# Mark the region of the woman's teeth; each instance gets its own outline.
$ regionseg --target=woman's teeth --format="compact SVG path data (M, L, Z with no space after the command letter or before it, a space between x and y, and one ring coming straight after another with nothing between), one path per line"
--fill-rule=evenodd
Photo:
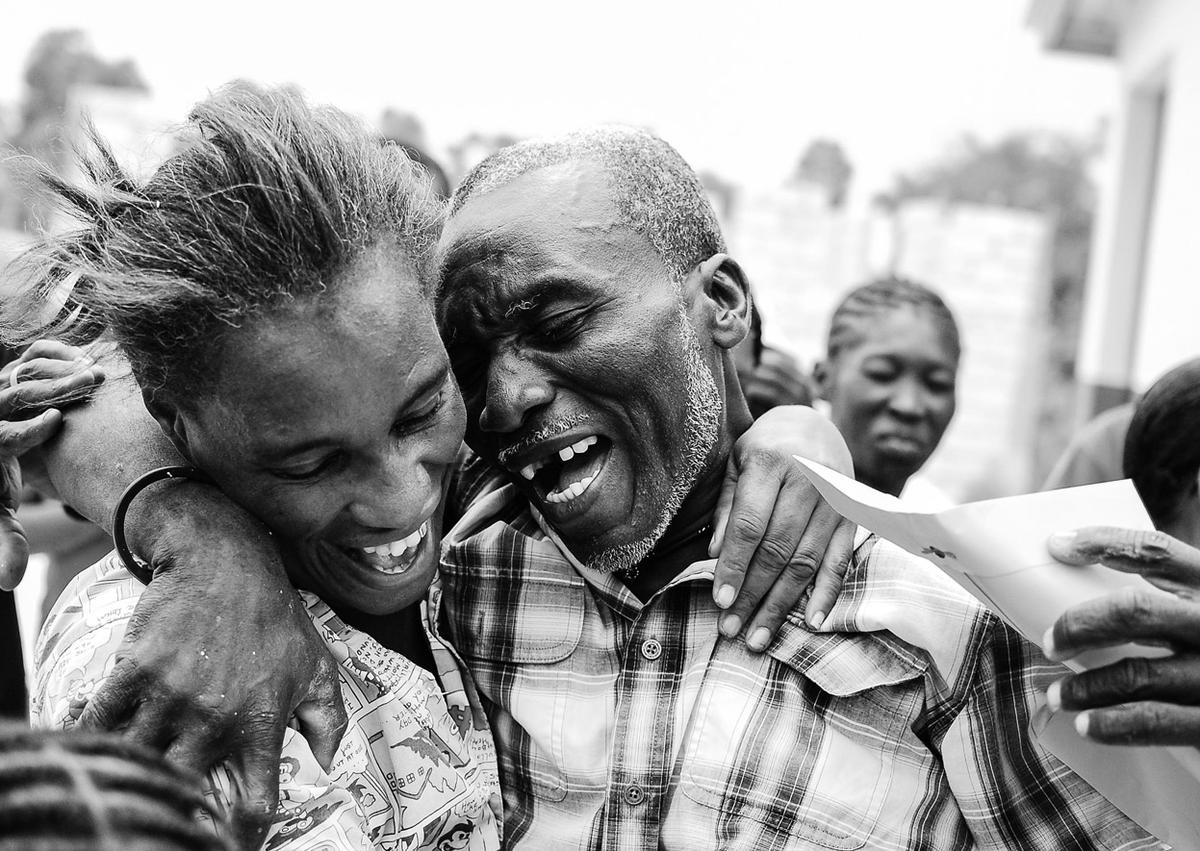
M405 572L411 565L415 551L428 532L428 520L415 531L403 539L371 547L360 548L365 555L367 563L373 568L385 574L396 574Z

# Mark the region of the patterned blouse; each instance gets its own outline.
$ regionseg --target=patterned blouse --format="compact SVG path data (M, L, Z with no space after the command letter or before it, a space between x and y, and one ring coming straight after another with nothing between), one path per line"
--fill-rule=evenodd
M349 724L329 772L322 769L299 732L287 729L280 764L280 805L264 846L268 851L340 851L344 849L490 851L501 846L499 785L492 740L473 684L459 658L437 629L442 589L435 583L421 609L437 672L428 672L348 625L314 594L299 592L313 621L337 662ZM35 726L59 729L72 727L86 702L111 671L128 622L143 588L124 568L113 553L79 575L58 600L39 637L30 716ZM230 770L220 765L208 774L206 792L218 813L228 808L234 787Z

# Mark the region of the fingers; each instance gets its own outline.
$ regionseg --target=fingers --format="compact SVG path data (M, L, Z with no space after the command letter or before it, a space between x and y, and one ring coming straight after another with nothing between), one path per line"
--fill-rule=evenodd
M82 348L69 345L52 339L41 339L31 343L10 366L31 361L35 359L50 359L64 361L86 360L90 359L86 351ZM7 380L7 372L0 371L0 376Z
M231 817L232 825L240 847L259 848L277 810L279 767L285 728L285 717L273 712L250 713L243 726L241 741L237 742L231 762L232 774L236 785Z
M1080 735L1104 743L1118 745L1177 745L1200 746L1200 708L1153 702L1143 702L1127 706L1085 711L1076 716L1075 725Z
M813 585L813 591L806 609L805 620L814 629L819 629L823 623L825 618L839 597L853 553L855 531L856 527L854 523L839 516L837 528L824 554ZM829 511L834 510L823 503Z
M1048 658L1058 661L1069 659L1086 650L1132 642L1157 645L1200 646L1200 605L1153 589L1127 589L1072 607L1055 622L1043 638L1043 649Z
M22 579L28 563L29 553L29 545L22 525L16 517L14 505L0 505L0 589L11 591L17 587Z
M752 481L752 470L748 467L738 484L738 496L727 529L714 577L718 605L728 599L730 586L738 588L735 600L721 623L721 632L729 637L736 635L770 591L772 598L770 611L762 614L748 634L748 645L755 650L764 649L774 631L799 600L819 562L836 522L813 522L813 510L817 504L817 493L802 475L790 475L772 469L769 479L765 470Z
M202 775L215 765L230 755L224 739L216 728L207 724L196 724L183 731L169 744L164 753L167 760L191 773Z
M1056 711L1061 708L1076 711L1143 701L1158 701L1189 705L1200 705L1200 655L1181 655L1154 659L1136 657L1126 658L1112 664L1066 677L1051 685L1047 693L1047 699L1051 709Z
M323 664L319 664L310 697L296 707L294 714L299 724L299 732L307 740L310 749L322 768L329 770L348 724L348 719L342 698L336 665L326 652Z
M14 421L0 420L0 454L8 455L15 458L44 443L56 434L62 425L62 414L58 409L50 408L32 419Z
M829 556L829 547L839 529L842 518L822 501L817 506L809 517L802 536L792 554L756 611L745 631L749 648L754 651L763 650L788 616L794 611L819 568ZM834 583L826 579L826 585L835 584L834 600L840 587L840 575ZM764 541L769 539L771 534L769 529Z
M710 545L710 556L719 554L714 576L714 599L719 607L728 608L741 593L747 570L768 528L780 495L783 477L778 469L752 454L739 473L731 459L718 505L718 512L727 515L724 520L719 519L714 531L715 546ZM777 573L786 559L779 560Z
M84 398L103 380L104 374L99 368L93 367L54 377L27 380L24 374L20 376L22 380L14 386L0 386L0 419L18 419L20 414L26 414L26 419L48 408Z
M119 729L134 717L139 705L142 678L137 668L127 660L119 660L100 688L88 701L77 723L78 729L108 731Z
M1098 562L1113 569L1141 574L1151 582L1173 591L1187 591L1189 596L1200 592L1200 551L1160 531L1127 529L1114 527L1089 527L1053 535L1048 542L1049 552L1057 559L1071 565L1084 565Z

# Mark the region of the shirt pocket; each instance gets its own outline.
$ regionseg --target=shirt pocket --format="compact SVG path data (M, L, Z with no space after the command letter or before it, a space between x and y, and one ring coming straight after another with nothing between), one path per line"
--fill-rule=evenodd
M567 764L566 725L570 706L575 654L583 630L586 606L584 581L568 565L565 571L549 561L541 565L535 555L521 572L483 568L443 570L444 597L447 619L456 649L467 660L478 689L492 708L490 715L505 783L526 787L535 797L550 801L562 801L568 793L563 768Z
M862 848L872 836L891 790L899 747L922 710L924 690L920 670L907 665L864 666L859 658L844 666L806 657L802 659L762 658L766 678L715 677L701 695L688 741L680 788L690 800L721 811L715 822L721 846L789 848L798 842L843 851ZM861 649L844 639L832 652L857 656Z

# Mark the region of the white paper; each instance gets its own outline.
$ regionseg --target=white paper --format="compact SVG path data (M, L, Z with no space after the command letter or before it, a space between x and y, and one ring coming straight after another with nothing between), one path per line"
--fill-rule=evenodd
M1029 640L1040 646L1044 633L1067 608L1133 585L1163 594L1140 577L1094 565L1083 567L1066 566L1051 557L1045 544L1052 533L1088 526L1104 525L1147 530L1154 528L1130 481L1121 481L967 504L934 513L913 511L896 499L816 463L796 458L824 498L845 517L908 551L932 562ZM1033 721L1035 738L1150 833L1180 849L1200 849L1200 752L1190 748L1108 746L1080 738L1073 728L1073 713L1043 710ZM1084 654L1066 664L1076 670L1098 667L1129 655L1158 656L1168 651L1129 644Z

